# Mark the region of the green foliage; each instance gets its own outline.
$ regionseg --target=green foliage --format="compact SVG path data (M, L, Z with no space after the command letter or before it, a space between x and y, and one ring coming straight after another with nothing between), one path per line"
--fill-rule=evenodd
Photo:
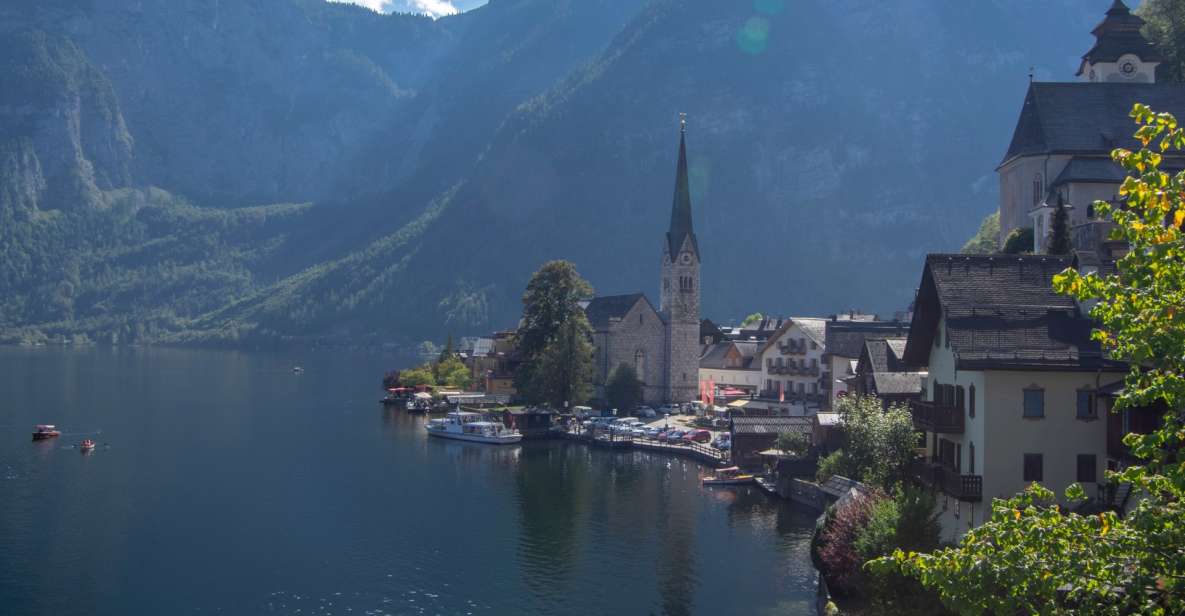
M401 371L399 381L401 386L408 387L414 387L424 385L435 385L437 381L432 364L424 364L417 367Z
M976 234L962 247L961 252L965 254L986 254L998 252L1000 227L999 220L999 212L997 211L986 217L982 222Z
M1047 241L1046 252L1052 255L1068 255L1072 249L1069 226L1069 214L1062 197L1059 195L1051 221L1051 231Z
M782 451L794 456L800 456L804 455L809 451L811 444L811 440L809 435L800 431L785 431L778 434L774 444L774 448Z
M459 358L450 354L433 366L437 385L460 389L468 389L471 383L472 376L469 370Z
M1142 32L1166 58L1157 68L1157 81L1178 82L1185 82L1185 4L1177 0L1142 0L1136 13L1147 21Z
M861 535L867 527L875 509L885 496L879 493L854 495L837 505L834 514L823 528L819 545L819 555L822 565L822 570L832 590L839 594L854 594L859 592L864 584L863 564L867 560L862 554L857 544Z
M817 473L820 481L837 474L888 490L904 478L906 466L912 458L915 440L912 417L906 407L896 403L885 411L880 400L873 396L846 396L837 402L835 409L841 416L840 428L844 438L844 447L821 459Z
M748 327L759 324L764 318L763 313L758 312L747 315L741 324L742 328Z
M518 349L528 358L536 358L560 330L566 321L574 315L584 313L578 302L594 295L590 284L581 277L572 262L557 260L546 263L532 275L522 299L523 307L522 321L517 334Z
M1034 230L1028 226L1024 228L1018 228L1011 231L1005 239L1001 252L1008 254L1026 254L1032 252L1034 240Z
M1142 463L1108 475L1111 481L1130 482L1144 496L1122 520L1109 510L1095 516L1066 512L1053 502L1053 493L1036 483L1014 498L993 501L991 520L966 534L958 545L929 553L896 552L869 565L876 570L900 572L939 592L944 604L963 614L999 613L1066 614L1185 614L1185 489L1185 469L1178 450L1185 439L1185 424L1179 409L1185 407L1185 239L1185 172L1170 174L1160 170L1163 152L1185 148L1185 134L1173 116L1136 104L1131 114L1139 126L1136 136L1143 148L1138 153L1117 148L1111 156L1131 174L1119 189L1126 206L1118 208L1096 201L1095 213L1116 223L1115 237L1126 241L1130 249L1118 260L1116 275L1080 274L1070 268L1054 278L1054 289L1083 301L1097 300L1090 313L1098 325L1094 335L1113 356L1132 363L1116 408L1166 407L1162 426L1147 435L1129 434L1123 440ZM1076 484L1066 490L1065 501L1082 501L1086 492Z
M618 409L627 413L633 409L641 402L643 393L641 383L633 366L624 362L613 370L606 385L606 398L611 408Z
M576 312L568 317L554 337L550 339L538 360L527 397L538 402L546 402L554 408L570 408L584 403L592 393L593 359L594 351L591 341L591 328L582 312Z

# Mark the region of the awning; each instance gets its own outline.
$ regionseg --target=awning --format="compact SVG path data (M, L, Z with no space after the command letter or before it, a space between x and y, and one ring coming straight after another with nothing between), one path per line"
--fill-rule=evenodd
M730 402L727 406L731 408L742 408L749 404L749 403L753 401L745 399L747 400L737 400Z
M418 399L431 399L432 395L426 392L419 392L415 394L414 393L414 397Z

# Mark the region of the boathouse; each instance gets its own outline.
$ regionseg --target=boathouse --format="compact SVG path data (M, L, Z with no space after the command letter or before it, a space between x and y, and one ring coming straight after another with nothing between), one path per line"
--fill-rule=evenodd
M772 448L780 433L796 431L811 436L813 425L813 418L804 416L782 417L761 416L757 417L737 417L732 418L730 425L732 458L735 465L749 467L757 467L763 464L762 452Z

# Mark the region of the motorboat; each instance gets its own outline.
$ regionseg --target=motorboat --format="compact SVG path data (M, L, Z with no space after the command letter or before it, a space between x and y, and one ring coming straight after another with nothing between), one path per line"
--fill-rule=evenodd
M61 432L57 430L55 425L48 424L36 425L32 435L32 440L44 440L54 438L60 436Z
M462 411L449 412L444 418L431 419L425 426L427 432L431 436L474 442L494 444L511 444L521 442L522 436L520 432L508 428L500 422L490 421L485 420L482 414Z
M753 483L755 480L755 476L744 472L738 467L719 468L713 476L706 476L702 478L703 485L737 485Z
M80 451L86 453L94 450L96 446L95 440L89 439L84 439L79 445Z

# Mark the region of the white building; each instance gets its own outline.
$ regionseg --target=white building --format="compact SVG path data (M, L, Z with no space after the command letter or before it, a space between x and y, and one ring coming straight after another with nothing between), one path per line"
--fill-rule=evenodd
M823 387L824 366L823 362L826 320L821 318L793 317L786 320L782 325L758 350L756 359L760 370L760 384L759 397L770 406L780 408L784 414L797 415L813 415L826 405L827 397Z
M916 476L940 491L944 540L954 540L989 516L991 499L1013 496L1035 480L1060 495L1072 483L1081 483L1092 497L1102 493L1104 470L1108 465L1107 420L1098 402L1100 390L1122 379L1127 366L1107 359L1096 342L1089 339L1092 325L1072 299L1053 292L1051 277L1074 263L1069 257L998 255L929 255L925 264L904 356L907 364L928 369L920 402L912 404L915 426L925 432L926 457L913 469Z

